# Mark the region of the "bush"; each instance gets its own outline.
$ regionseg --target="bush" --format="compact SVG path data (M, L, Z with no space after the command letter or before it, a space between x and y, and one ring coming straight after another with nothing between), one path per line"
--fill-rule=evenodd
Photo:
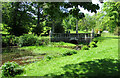
M89 50L89 47L86 45L85 44L82 48L82 50Z
M78 53L75 51L67 51L69 52L63 53L63 56L71 55L76 54Z
M13 46L17 45L17 41L18 43L17 39L18 41L17 37L14 36L16 35L10 35L6 36L2 36L2 46L4 47L9 46Z
M116 27L114 33L114 35L120 35L120 27Z
M45 59L47 61L51 60L53 57L49 55L47 55Z
M42 39L38 39L36 42L36 46L42 45L46 45L50 43L50 42L49 38L40 38Z
M37 34L39 36L43 31L43 26L42 22L39 26L33 27L32 33Z
M32 34L25 34L19 37L19 41L18 45L21 46L34 46L35 45L37 40L38 40L37 36L35 36Z
M62 26L60 21L59 23L56 23L54 29L54 33L64 33L65 31L64 26L63 28L63 24Z
M50 42L49 38L41 38L40 41L42 41L42 45L46 45L50 43Z
M99 39L95 38L92 40L96 43L99 41L97 40Z
M97 47L97 46L95 42L92 42L88 45L92 48Z
M24 71L22 67L21 67L15 62L7 62L3 64L2 67L2 75L6 77L10 77L10 76L14 77L15 75L20 74Z
M43 38L39 39L39 37L35 36L32 34L26 34L21 36L20 35L18 45L21 46L33 46L46 45L49 43L49 38Z

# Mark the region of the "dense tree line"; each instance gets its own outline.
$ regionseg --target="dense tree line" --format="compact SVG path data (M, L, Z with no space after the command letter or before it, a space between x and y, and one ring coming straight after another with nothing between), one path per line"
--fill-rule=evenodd
M67 18L70 14L72 16L71 21L72 21L76 21L73 19L77 19L77 20L81 19L85 16L84 13L81 13L79 8L78 8L79 6L83 7L89 11L94 12L96 13L97 11L95 10L99 9L99 6L94 4L91 3L93 2L83 2L85 3L77 2L7 2L5 3L6 2L2 3L2 21L3 27L7 29L10 34L15 34L13 35L19 36L25 33L32 32L38 35L39 35L47 29L48 30L52 29L53 32L57 32L55 30L56 26L60 26L64 32L64 25L65 23L63 20ZM68 8L73 8L70 10L68 10ZM71 22L71 26L73 25L72 22ZM47 30L46 32L48 32Z
M99 12L95 15L94 15L96 18L96 26L99 30L101 28L103 30L108 30L110 32L115 33L117 31L118 33L118 29L120 26L120 16L119 18L120 14L120 1L116 2L106 2L103 4L103 8L102 8L101 12Z

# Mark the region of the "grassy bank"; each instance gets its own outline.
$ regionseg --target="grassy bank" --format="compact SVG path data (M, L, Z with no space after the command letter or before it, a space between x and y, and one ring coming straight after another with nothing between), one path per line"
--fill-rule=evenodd
M99 76L103 76L107 75L112 76L117 76L118 74L118 66L120 63L118 60L118 41L117 37L108 37L108 38L104 36L104 37L99 38L99 42L97 44L98 47L94 48L92 48L89 50L80 50L76 52L78 53L70 56L58 57L57 58L55 57L52 59L51 59L48 61L43 60L38 62L27 65L25 67L26 72L25 72L20 76L45 76L62 77L78 77ZM61 48L51 47L22 47L25 49L26 48L32 49L34 48L34 52L41 53L43 52L44 53L46 52L49 56L49 54L54 55L59 54L68 50L70 49Z

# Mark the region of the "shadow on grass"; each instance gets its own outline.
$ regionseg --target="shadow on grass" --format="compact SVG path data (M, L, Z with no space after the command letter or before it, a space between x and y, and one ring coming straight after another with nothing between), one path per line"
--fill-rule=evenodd
M120 61L111 59L103 59L99 60L100 59L93 61L83 62L76 64L69 64L63 67L63 68L65 72L65 73L60 75L50 74L52 77L57 78L116 78L120 77L119 72L120 74L119 68L120 70Z

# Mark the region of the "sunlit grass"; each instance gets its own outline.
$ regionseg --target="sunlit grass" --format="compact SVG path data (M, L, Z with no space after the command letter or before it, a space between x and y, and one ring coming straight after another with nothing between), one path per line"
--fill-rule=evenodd
M91 33L91 31L85 32L87 31L78 31L78 33ZM72 31L71 29L70 33L76 33L76 31Z
M72 77L77 76L75 77L79 77L83 76L79 74L87 74L88 76L105 75L105 74L110 75L114 75L112 76L118 75L117 73L118 69L117 65L120 64L118 61L118 37L110 34L106 34L106 35L97 38L98 40L97 47L95 48L90 48L89 50L73 50L76 51L77 53L78 54L74 54L70 56L62 56L62 54L68 51L74 51L71 49L69 49L60 47L50 46L53 45L61 45L74 46L74 44L61 42L54 42L48 45L42 46L33 46L23 47L19 49L29 50L33 52L34 53L41 54L45 54L45 55L44 59L39 61L35 63L30 63L32 64L25 65L25 72L22 74L17 76L56 76L62 77L61 73L62 74L64 74L65 78L68 77ZM51 59L47 61L45 60L46 58L46 56L52 56L52 59ZM32 60L27 60L30 61ZM34 58L33 60L35 60ZM56 78L58 77L54 77Z
M48 45L59 46L77 46L75 44L62 42L52 42Z
M83 50L77 51L77 54L69 56L62 57L56 58L54 58L48 61L39 61L39 62L27 65L26 66L26 72L25 72L21 75L34 76L39 76L50 75L54 76L64 74L65 76L67 71L69 74L73 74L73 75L75 74L71 72L75 70L76 69L77 69L76 73L78 73L78 75L83 73L84 74L88 73L88 75L94 75L99 73L100 74L109 74L109 70L108 68L109 66L112 69L110 70L114 70L111 74L111 75L115 75L115 74L117 70L117 68L115 68L115 70L111 67L114 67L114 65L117 65L111 62L114 62L114 60L118 59L118 39L110 38L105 38L104 40L97 43L97 46L99 47L94 48L90 48L90 50ZM54 55L54 54L63 52L68 50L68 49L52 47L37 47L33 46L32 48L34 48L34 52L40 53L42 52L46 52L46 53ZM87 67L83 67L81 66L85 65L88 64L90 66L91 70ZM101 69L98 69L99 68L95 66L97 65L102 67L98 67ZM93 73L89 73L93 70L95 71ZM110 63L112 65L110 65L106 63ZM95 64L95 65L91 65L92 63ZM81 64L83 65L79 65L79 63ZM86 69L85 70L85 71L82 70ZM100 64L102 63L103 65ZM73 67L76 66L78 67ZM101 70L102 68L102 71L99 70ZM28 48L27 46L26 48ZM96 71L98 70L98 72ZM85 63L87 64L84 64ZM67 66L69 67L66 67ZM103 72L104 71L106 72Z

